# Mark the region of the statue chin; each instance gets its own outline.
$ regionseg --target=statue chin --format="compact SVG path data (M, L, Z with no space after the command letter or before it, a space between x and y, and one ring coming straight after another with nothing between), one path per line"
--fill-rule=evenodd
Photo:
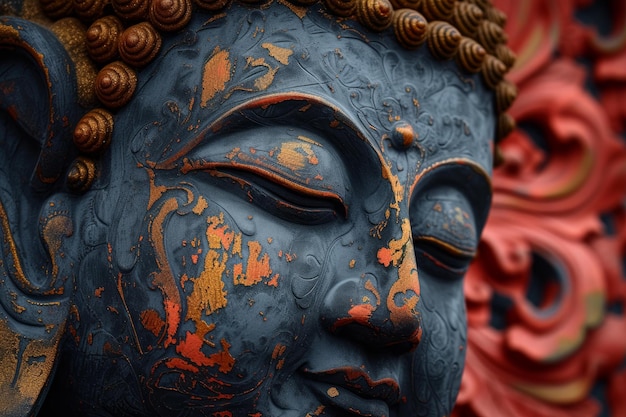
M28 234L27 211L44 213L34 235L49 230L41 247L53 256L44 264L58 268L63 281L66 307L60 319L54 375L41 390L39 415L122 416L439 416L451 413L464 365L466 330L462 278L475 252L490 206L493 139L496 123L493 94L479 74L467 72L456 61L434 56L426 46L410 49L401 46L391 28L375 34L354 20L337 18L318 5L303 8L272 1L257 8L234 3L218 15L195 9L188 24L179 31L162 35L160 50L137 74L133 96L115 111L109 146L99 152L92 186L72 195L65 185L53 186L45 199L29 195L0 200L19 234ZM2 118L0 128L16 130L0 138L0 149L12 146L13 137L29 136L9 118ZM10 175L2 170L1 187L10 188ZM14 154L25 161L27 147ZM20 239L15 252L24 253Z

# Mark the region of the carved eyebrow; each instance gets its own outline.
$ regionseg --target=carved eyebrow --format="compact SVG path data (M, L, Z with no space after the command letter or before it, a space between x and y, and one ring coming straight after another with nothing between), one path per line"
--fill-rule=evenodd
M432 172L439 169L448 169L455 170L462 169L463 167L471 169L474 172L485 181L488 186L491 193L493 193L493 189L491 176L487 172L480 164L467 158L461 157L456 158L450 158L436 162L422 170L416 177L410 188L411 194L412 195L415 188L423 178Z
M166 170L179 168L183 158L201 144L216 135L258 126L288 125L300 121L305 127L327 135L328 139L347 157L351 157L355 150L360 156L365 157L372 163L379 165L382 159L379 151L372 146L367 138L367 134L355 124L347 113L337 105L332 103L317 96L295 91L290 91L261 96L247 101L228 110L212 122L198 135L188 140L184 147L166 159L148 163L152 168ZM317 119L311 120L310 114L318 115Z

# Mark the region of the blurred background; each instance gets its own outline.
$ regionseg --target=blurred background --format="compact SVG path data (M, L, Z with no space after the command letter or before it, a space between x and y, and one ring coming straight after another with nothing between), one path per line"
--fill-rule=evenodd
M454 416L626 417L626 213L625 208L626 184L626 0L494 0L495 5L509 15L506 27L510 45L518 59L508 78L517 84L519 95L509 112L515 117L518 129L500 144L505 163L494 171L494 205L475 260L465 280L469 327L466 368Z

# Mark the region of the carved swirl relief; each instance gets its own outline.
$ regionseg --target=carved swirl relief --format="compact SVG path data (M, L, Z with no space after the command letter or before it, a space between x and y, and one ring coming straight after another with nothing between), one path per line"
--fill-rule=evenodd
M506 27L510 45L519 58L510 75L519 88L519 96L509 112L517 119L518 129L501 144L505 163L494 172L494 202L480 243L478 254L466 277L465 288L469 328L466 366L454 416L576 416L623 415L626 405L623 394L626 322L623 309L626 293L623 264L626 241L624 199L626 188L626 148L624 144L626 121L626 8L623 2L531 1L496 3L510 18Z

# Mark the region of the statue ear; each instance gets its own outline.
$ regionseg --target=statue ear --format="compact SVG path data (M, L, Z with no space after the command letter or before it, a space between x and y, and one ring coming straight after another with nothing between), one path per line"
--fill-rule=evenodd
M47 388L48 382L53 372L61 335L70 305L71 273L71 258L64 249L68 238L73 232L72 220L68 213L69 203L57 193L63 186L63 176L72 157L72 129L82 111L78 105L74 67L65 49L50 31L34 23L14 17L0 17L0 395L4 416L20 416L35 415Z

